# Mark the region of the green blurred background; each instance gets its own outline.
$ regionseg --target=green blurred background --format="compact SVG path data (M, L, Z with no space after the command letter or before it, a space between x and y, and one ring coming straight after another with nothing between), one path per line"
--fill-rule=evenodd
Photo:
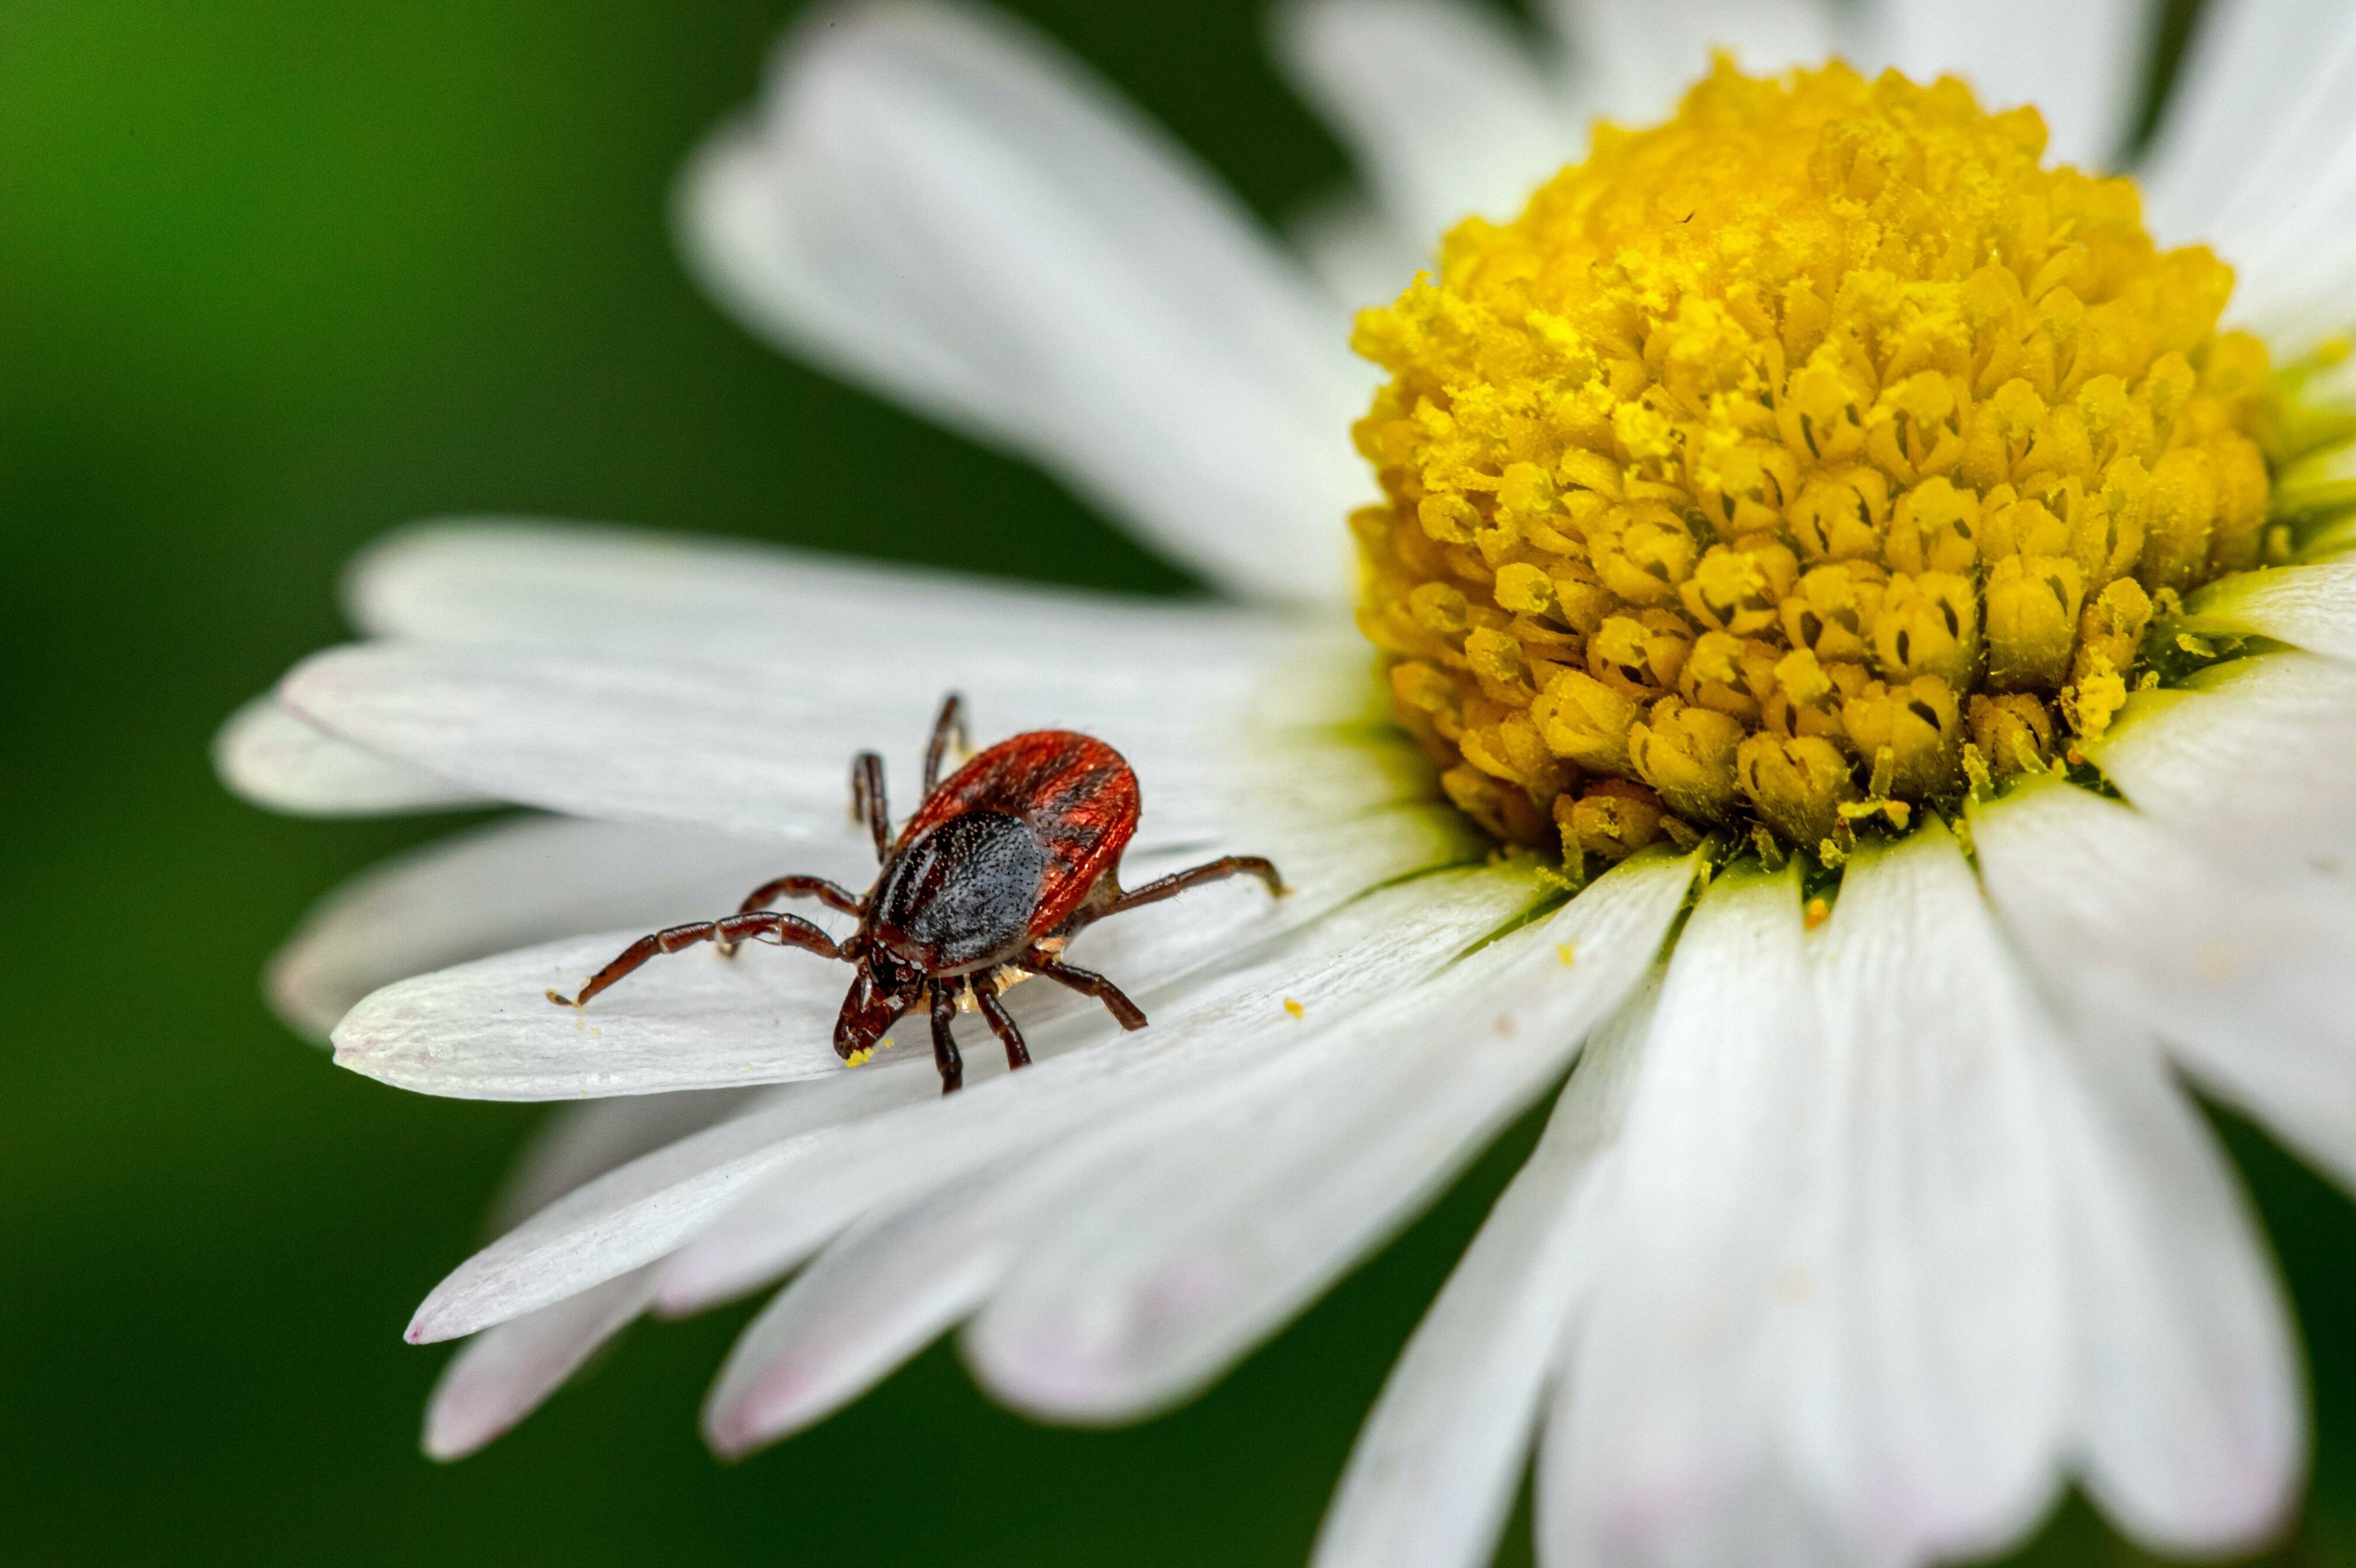
M1173 1417L1114 1435L1041 1429L988 1405L940 1348L817 1432L734 1468L712 1461L693 1435L695 1404L744 1313L644 1328L509 1440L454 1468L419 1456L418 1414L444 1352L406 1348L399 1333L416 1299L477 1241L484 1204L535 1111L410 1097L338 1072L264 1012L255 975L308 902L344 876L447 824L289 822L237 805L213 783L205 747L222 715L340 629L332 597L339 562L380 528L426 513L508 510L616 519L1151 592L1188 586L1039 477L783 361L730 327L684 281L665 231L670 176L701 132L748 97L789 5L5 0L0 24L0 1560L9 1563L786 1562L1297 1564L1363 1413L1398 1348L1530 1136L1525 1125L1429 1218L1209 1397ZM1019 6L1138 97L1271 217L1341 177L1342 155L1263 64L1257 0L1147 7L1045 0ZM2320 1445L2308 1527L2285 1560L2340 1562L2340 1520L2356 1518L2356 1210L2245 1128L2227 1129L2283 1253L2313 1360ZM2031 1553L2052 1563L2132 1560L2072 1507Z

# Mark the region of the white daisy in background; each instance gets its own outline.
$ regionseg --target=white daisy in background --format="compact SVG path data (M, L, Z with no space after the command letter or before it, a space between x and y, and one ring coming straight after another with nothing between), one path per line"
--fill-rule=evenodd
M1563 0L1560 77L1475 10L1416 0L1322 0L1280 16L1280 55L1359 154L1375 204L1325 208L1303 241L1325 295L1175 148L1067 60L996 16L920 6L834 12L789 38L761 110L713 140L686 181L682 228L702 276L756 330L1051 471L1237 598L1226 606L1123 601L555 524L444 523L393 538L354 570L349 610L368 641L309 660L224 733L223 771L248 795L293 811L372 812L508 801L539 809L397 862L330 899L273 968L277 1002L359 1072L435 1094L572 1101L505 1202L512 1227L427 1298L411 1339L474 1337L435 1393L426 1446L455 1456L503 1432L637 1314L684 1312L788 1281L736 1346L705 1412L712 1445L739 1454L819 1420L955 1325L981 1381L1039 1416L1109 1423L1161 1411L1212 1382L1419 1211L1503 1125L1567 1081L1545 1136L1413 1339L1364 1432L1318 1546L1330 1564L1485 1563L1533 1446L1542 1562L1912 1564L2018 1541L2071 1481L2155 1550L2205 1554L2263 1540L2297 1504L2306 1448L2301 1372L2264 1243L2179 1073L2356 1182L2355 898L2340 861L2356 845L2356 571L2337 561L2356 486L2328 337L2356 307L2356 16L2335 5L2211 4L2134 191L2080 175L2126 146L2150 18L2125 0L2075 6ZM846 1072L828 1047L842 973L799 954L669 958L574 1013L544 1003L651 925L718 913L784 869L865 885L873 859L843 819L846 759L883 745L905 813L926 715L955 687L985 740L1050 725L1098 734L1136 765L1146 804L1126 880L1226 851L1272 856L1296 891L1217 886L1092 929L1074 947L1151 1014L1137 1036L1068 994L1013 996L1038 1064L1016 1077L973 1051L965 1092L943 1099L921 1047ZM1839 56L1980 94L1826 68L1760 81L1724 63L1677 106L1714 43L1754 72ZM1465 214L1431 278L1398 293L1432 237Z

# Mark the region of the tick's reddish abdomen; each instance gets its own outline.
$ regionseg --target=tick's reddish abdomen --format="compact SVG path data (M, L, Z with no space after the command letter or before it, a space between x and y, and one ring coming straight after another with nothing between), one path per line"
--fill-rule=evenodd
M969 811L992 811L1018 817L1035 832L1048 857L1048 867L1028 932L1033 938L1050 934L1081 904L1102 874L1114 866L1138 824L1141 799L1134 773L1116 750L1093 738L1074 732L1051 731L1021 734L974 756L944 783L904 828L897 842L903 848L939 823Z

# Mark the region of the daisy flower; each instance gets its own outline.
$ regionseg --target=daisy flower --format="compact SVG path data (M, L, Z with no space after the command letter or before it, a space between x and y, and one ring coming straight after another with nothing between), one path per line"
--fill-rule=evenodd
M419 1307L412 1340L469 1337L432 1403L428 1450L461 1455L516 1422L624 1322L773 1288L710 1395L707 1435L735 1455L817 1422L949 1329L995 1394L1047 1419L1134 1420L1204 1389L1401 1226L1513 1118L1554 1095L1547 1131L1413 1338L1366 1424L1317 1547L1327 1564L1485 1563L1530 1458L1547 1563L1927 1563L2016 1542L2070 1483L2156 1551L2215 1553L2277 1531L2298 1498L2307 1437L2298 1358L2264 1242L2190 1091L2244 1108L2343 1183L2356 1180L2351 770L2356 767L2356 474L2336 329L2356 302L2356 17L2333 5L2211 5L2136 183L2099 172L2128 144L2147 18L2125 0L2083 5L1565 1L1555 57L1471 11L1423 0L1314 0L1279 17L1280 54L1359 155L1371 200L1329 204L1281 251L1172 144L1054 49L990 14L910 5L835 12L787 39L761 106L712 138L684 181L680 222L698 272L754 330L1045 467L1232 597L1151 603L548 523L442 523L393 537L355 567L348 607L366 641L313 657L223 733L226 776L283 809L370 813L508 801L536 811L430 848L332 896L273 965L273 996L357 1072L440 1095L575 1101L515 1178L506 1230ZM841 971L798 955L669 957L575 1012L545 1004L650 926L717 913L782 869L866 885L873 856L844 822L844 761L882 745L902 809L928 712L954 688L987 738L1052 726L1099 735L1135 764L1146 803L1127 880L1227 852L1272 857L1294 891L1218 885L1090 929L1074 945L1152 1017L1135 1036L1072 995L1012 994L1036 1064L1012 1075L979 1051L946 1098L921 1048L845 1069L829 1047Z

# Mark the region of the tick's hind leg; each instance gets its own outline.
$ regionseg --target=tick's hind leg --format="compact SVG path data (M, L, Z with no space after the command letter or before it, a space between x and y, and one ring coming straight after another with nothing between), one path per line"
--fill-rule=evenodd
M787 875L764 884L746 896L737 912L747 913L762 909L779 899L792 897L813 897L833 909L856 916L864 914L864 905L859 898L829 880L809 875ZM722 955L733 957L737 944L724 941L718 944Z
M714 921L680 924L641 937L590 978L576 997L568 998L552 988L545 995L556 1005L579 1007L657 955L672 954L700 943L715 942L731 944L747 940L763 940L802 948L827 957L842 957L841 950L823 930L798 917L775 911L737 914Z
M1145 1029L1148 1021L1144 1012L1111 981L1100 974L1060 963L1035 951L1015 961L1019 967L1055 981L1102 1002L1126 1031Z
M862 752L853 758L851 770L851 816L854 823L864 820L870 830L879 862L887 856L890 839L889 812L886 800L883 758L875 752Z
M958 980L941 979L933 982L930 1017L936 1062L940 1075L943 1096L954 1093L962 1085L962 1059L954 1038L953 1029L957 1012L955 995Z
M952 742L960 753L969 752L969 745L960 694L952 691L947 695L937 716L927 745L923 777L924 796L928 800L937 788L942 763Z
M973 984L972 989L980 1011L1004 1048L1010 1071L1027 1067L1031 1061L1026 1043L1016 1022L1006 1009L993 984L986 980Z
M1261 857L1229 856L1193 868L1167 875L1132 890L1125 891L1099 908L1087 912L1073 928L1174 896L1192 888L1244 874L1260 879L1274 895L1281 896L1288 891L1272 862Z

